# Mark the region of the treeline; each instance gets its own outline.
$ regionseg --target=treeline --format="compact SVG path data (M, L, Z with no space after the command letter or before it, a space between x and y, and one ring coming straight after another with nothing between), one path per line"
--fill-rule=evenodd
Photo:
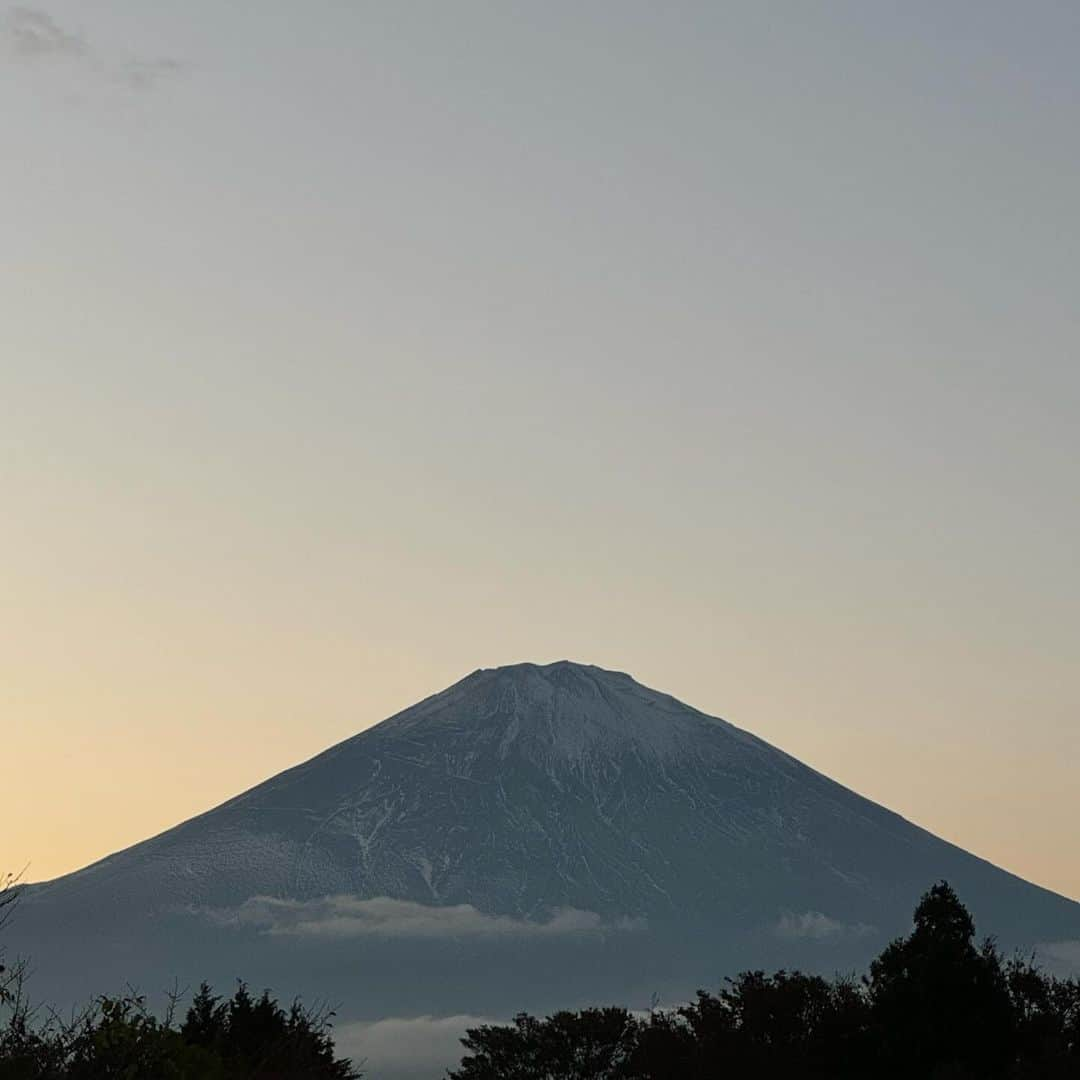
M242 982L228 1001L215 996L206 984L200 988L181 1023L174 1022L175 1007L170 1007L162 1019L153 1015L140 995L102 999L70 1020L30 1005L17 978L0 970L0 1004L9 1013L0 1034L0 1080L209 1080L359 1080L361 1075L347 1059L336 1058L330 1025L332 1013L295 1003L286 1010L267 992L254 998Z
M1080 1080L1080 980L1052 978L1025 957L1003 958L992 940L976 943L974 921L948 884L938 884L921 899L910 934L889 944L863 977L824 978L797 972L747 972L681 1007L637 1015L618 1007L559 1012L542 1020L522 1013L510 1024L469 1029L460 1066L448 1073L449 1080L717 1080L782 1077L795 1080ZM69 1020L29 1004L20 971L0 967L0 1080L357 1080L361 1075L347 1059L336 1058L329 1010L281 1006L267 991L255 998L241 982L231 998L221 999L204 984L178 1022L178 997L160 1018L136 994L102 999ZM0 927L13 894L0 885Z
M333 1012L325 1007L305 1007L298 1000L286 1009L266 990L256 998L242 981L230 999L218 997L205 982L189 1005L182 1021L177 1020L180 993L172 994L163 1016L153 1015L141 994L131 993L117 997L101 997L84 1010L65 1017L54 1010L34 1003L26 988L26 961L5 968L0 948L0 1080L324 1080L360 1080L362 1075L347 1058L337 1058L332 1035ZM16 877L0 878L0 931L11 920L18 894Z
M1055 979L1024 958L1003 959L991 939L977 946L972 918L948 885L942 882L925 895L916 910L913 933L889 944L864 977L825 978L794 972L745 972L717 993L699 992L692 1004L639 1017L617 1007L559 1012L543 1020L521 1013L511 1025L471 1028L463 1042L466 1054L450 1080L716 1080L781 1077L793 1080L1060 1080L1080 1078L1080 981Z

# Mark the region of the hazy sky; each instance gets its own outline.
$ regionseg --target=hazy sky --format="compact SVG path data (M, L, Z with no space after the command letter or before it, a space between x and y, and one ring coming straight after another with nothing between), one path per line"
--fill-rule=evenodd
M1080 4L1065 2L571 3L51 0L44 7L0 8L0 698L5 815L0 863L42 879L74 868L204 809L484 665L569 658L619 669L752 731L951 840L1039 882L1080 897L1080 573L1080 433Z

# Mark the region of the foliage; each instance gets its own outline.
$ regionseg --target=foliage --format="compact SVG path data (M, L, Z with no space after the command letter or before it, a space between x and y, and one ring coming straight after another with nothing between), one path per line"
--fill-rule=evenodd
M286 1010L266 990L256 999L242 981L231 998L223 1001L204 983L190 1004L182 1025L174 1023L180 995L172 993L164 1017L156 1017L147 1007L145 998L133 992L117 997L100 997L88 1008L65 1019L54 1011L33 1005L27 993L25 962L6 970L0 962L0 1080L231 1080L359 1080L360 1074L347 1059L337 1059L331 1034L333 1013L325 1008L306 1008L296 1001ZM0 879L0 930L5 925L17 897L16 878Z
M623 1076L635 1044L635 1023L626 1009L614 1007L575 1012L561 1011L543 1021L524 1014L518 1015L511 1026L485 1026L468 1032L462 1044L471 1052L454 1075L462 1080L488 1080L495 1077L508 1080L555 1077L571 1080L611 1080Z
M639 1016L619 1007L561 1011L541 1020L522 1012L509 1025L487 1025L467 1031L462 1062L448 1080L714 1080L719 1077L780 1076L804 1080L854 1080L870 1076L893 1080L1058 1080L1080 1078L1080 981L1049 977L1029 958L1002 959L993 940L976 943L974 921L953 890L942 881L925 894L916 909L911 933L888 944L863 978L824 978L795 971L744 972L714 993L701 990L689 1005ZM348 1061L335 1057L330 1010L280 1005L267 990L255 997L243 983L225 1000L203 983L180 1024L174 1022L180 995L173 994L163 1017L154 1016L139 994L100 998L87 1010L68 1019L29 1004L24 964L0 967L0 1080L356 1080L360 1075ZM12 909L15 882L0 882L0 928Z
M892 942L872 964L867 985L877 1036L891 1076L1004 1076L1015 1053L1015 1024L1005 971L992 940L976 947L974 921L947 883L936 884L923 898L916 910L912 935Z
M509 1026L471 1028L463 1042L465 1056L449 1080L713 1080L718 1077L779 1076L810 1080L853 1080L869 1076L910 1080L1061 1080L1080 1077L1080 981L1053 979L1023 957L1003 962L992 939L976 945L974 920L944 881L925 894L916 908L912 933L889 944L862 980L840 977L830 980L797 972L744 972L714 994L700 990L692 1004L638 1018L623 1009L590 1009L538 1019L523 1013Z
M134 993L114 998L102 997L90 1008L66 1021L53 1011L43 1014L29 1005L21 982L8 996L6 1024L0 1031L0 1080L98 1080L103 1077L131 1080L358 1080L360 1075L346 1059L335 1059L330 1027L332 1012L308 1009L296 1002L285 1011L267 991L255 1000L242 982L231 999L223 1003L204 983L193 1001L181 1026L174 1024L175 994L163 1019L151 1014L143 997Z
M10 873L5 876L0 876L0 930L3 930L11 918L19 894L18 887L19 877ZM0 1007L7 1005L12 1000L13 988L19 985L23 974L19 966L12 970L4 964L4 950L0 946Z

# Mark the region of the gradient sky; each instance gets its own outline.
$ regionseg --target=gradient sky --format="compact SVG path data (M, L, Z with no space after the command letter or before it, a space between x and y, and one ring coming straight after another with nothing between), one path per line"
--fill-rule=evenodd
M0 865L48 878L158 832L483 666L569 658L619 669L748 729L941 835L1031 879L1079 898L1080 432L1080 4L1068 2L546 3L50 0L45 7L0 8L0 560L0 698L6 814Z

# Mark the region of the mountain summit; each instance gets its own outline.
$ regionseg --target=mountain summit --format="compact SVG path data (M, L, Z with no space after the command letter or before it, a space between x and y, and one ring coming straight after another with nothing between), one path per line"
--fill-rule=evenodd
M983 916L985 926L1012 942L1080 935L1080 906L997 869L819 774L761 740L616 672L565 662L483 670L195 819L83 870L34 889L31 905L58 922L106 920L125 926L175 910L235 910L254 897L303 902L323 897L384 898L437 908L466 905L485 915L541 921L564 909L658 925L697 924L730 929L788 925L793 933L831 933L835 928L902 927L914 900L933 881L947 877Z

